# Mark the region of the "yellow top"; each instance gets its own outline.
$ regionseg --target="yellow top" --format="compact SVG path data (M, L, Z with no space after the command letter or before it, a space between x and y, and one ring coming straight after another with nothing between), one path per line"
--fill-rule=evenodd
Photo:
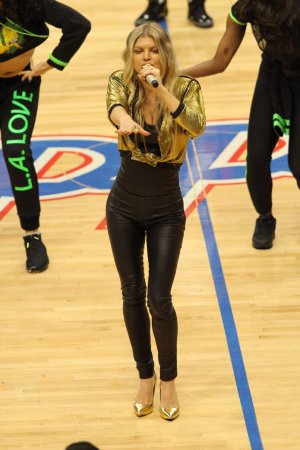
M131 158L155 166L158 162L177 163L182 163L184 159L189 138L194 138L202 134L205 128L206 122L204 104L200 85L198 81L186 76L181 76L177 79L173 93L178 100L183 103L184 107L178 116L173 118L174 132L170 134L168 122L163 118L158 131L158 140L161 156L158 156L151 153L143 153L136 147L136 142L126 135L118 135L118 146L119 150L131 151L132 155ZM107 106L108 116L111 121L110 114L113 108L118 105L122 106L128 114L132 115L132 105L128 104L129 93L128 89L124 84L122 71L116 71L110 75L107 92Z

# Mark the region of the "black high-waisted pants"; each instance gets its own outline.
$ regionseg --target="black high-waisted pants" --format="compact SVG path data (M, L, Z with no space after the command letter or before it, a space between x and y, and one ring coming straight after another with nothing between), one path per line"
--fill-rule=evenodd
M108 197L106 215L109 235L116 266L120 277L123 302L123 312L126 326L140 378L149 378L153 376L154 366L150 340L150 321L146 303L146 293L147 303L152 319L152 327L157 346L160 369L160 378L165 381L173 380L177 375L177 336L178 330L176 313L172 303L171 290L176 271L185 228L185 216L178 178L178 170L166 167L170 165L155 167L123 157L119 173ZM143 258L145 241L146 242L149 268L148 283L148 292L146 287Z
M260 214L269 213L272 209L272 192L271 163L272 153L278 140L278 137L274 130L272 121L273 113L271 94L272 65L263 62L260 69L253 97L249 121L247 152L247 172L246 176L249 192L256 211ZM289 78L288 82L291 93L292 103L291 108L291 126L289 142L288 159L290 169L300 188L300 78Z
M37 177L34 165L30 143L37 112L41 77L34 77L30 83L28 80L21 82L21 76L9 78L0 78L0 123L2 146L4 156L21 225L23 229L28 231L33 230L39 227L40 206L38 184Z

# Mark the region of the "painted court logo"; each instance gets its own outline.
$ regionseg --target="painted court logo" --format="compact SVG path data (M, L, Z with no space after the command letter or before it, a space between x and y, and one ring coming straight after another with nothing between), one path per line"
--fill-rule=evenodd
M98 136L46 136L32 138L32 148L39 182L40 196L41 200L59 200L71 197L91 194L108 195L118 170L120 158L117 148L117 138ZM195 206L195 195L200 202L204 192L209 192L215 185L245 183L247 122L243 121L209 122L205 132L200 138L189 143L186 160L180 171L180 181L186 212L188 215ZM14 201L3 157L2 151L0 157L0 219L4 217L14 205ZM291 176L287 163L287 139L285 135L278 143L273 155L272 168L273 177ZM104 219L97 228L105 227Z

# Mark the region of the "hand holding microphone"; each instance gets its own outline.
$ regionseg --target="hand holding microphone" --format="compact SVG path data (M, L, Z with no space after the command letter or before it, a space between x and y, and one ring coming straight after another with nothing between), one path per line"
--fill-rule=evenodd
M159 84L157 80L152 74L148 74L145 78L146 80L152 87L157 88Z
M149 64L145 64L147 65L144 65L141 74L149 85L154 88L156 88L159 86L160 82L159 70ZM157 71L156 72L158 71L158 77L157 79L153 72ZM142 72L144 71L144 69L147 74L148 75L144 75Z

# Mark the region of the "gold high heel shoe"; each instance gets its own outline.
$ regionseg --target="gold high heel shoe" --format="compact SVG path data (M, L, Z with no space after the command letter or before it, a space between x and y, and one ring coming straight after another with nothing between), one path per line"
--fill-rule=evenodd
M177 418L180 414L180 410L179 407L175 407L171 408L161 408L159 409L160 417L166 420L173 420Z
M178 405L177 407L166 408L160 407L159 410L160 417L166 420L174 420L178 417L180 413L180 409ZM161 396L161 390L160 392L160 398Z
M141 417L149 414L153 412L153 401L152 399L152 403L142 403L134 402L133 409L134 409L134 413L139 417ZM156 374L154 374L154 378L153 395L153 399L154 397L156 382Z

